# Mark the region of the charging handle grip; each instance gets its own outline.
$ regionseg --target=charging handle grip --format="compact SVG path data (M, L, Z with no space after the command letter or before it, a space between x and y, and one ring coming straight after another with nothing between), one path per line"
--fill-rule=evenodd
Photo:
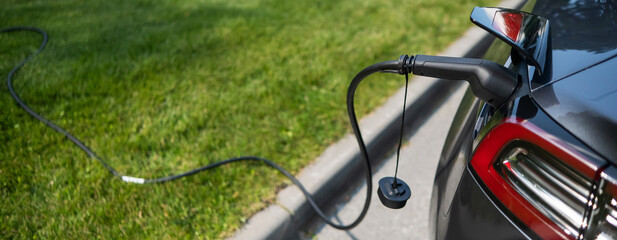
M415 75L440 78L451 80L464 80L469 82L474 95L492 105L497 107L504 103L512 94L518 85L516 74L509 69L501 65L491 61L481 59L463 58L421 55L417 55L412 58L411 72Z

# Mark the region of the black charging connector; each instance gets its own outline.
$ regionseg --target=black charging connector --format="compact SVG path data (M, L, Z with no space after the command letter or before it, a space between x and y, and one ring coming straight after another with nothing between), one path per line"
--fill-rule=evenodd
M420 55L412 56L401 55L397 61L392 61L374 65L372 66L379 66L381 72L404 74L407 79L409 73L416 75L439 78L450 80L464 80L468 82L475 96L493 106L498 107L507 101L512 95L519 84L515 73L507 68L494 62L481 59L447 57ZM395 209L401 208L405 206L406 202L411 196L411 191L408 185L403 181L397 178L395 169L395 176L382 178L379 182L379 187L377 192L380 200L384 206ZM397 152L397 164L396 168L398 169L398 159L400 152L401 141L399 139L399 149ZM403 120L405 112L403 108ZM402 138L402 126L400 138Z
M497 107L506 102L519 84L515 73L509 69L492 61L481 59L450 57L422 55L411 56L403 55L399 58L399 68L397 70L399 74L410 73L420 76L424 76L452 80L464 80L468 82L475 96L493 106Z

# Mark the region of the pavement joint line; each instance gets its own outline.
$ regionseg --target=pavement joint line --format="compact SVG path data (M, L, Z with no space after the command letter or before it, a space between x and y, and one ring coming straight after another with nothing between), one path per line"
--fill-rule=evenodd
M274 204L280 207L284 210L288 212L288 213L293 219L294 214L293 210L292 210L288 208L283 204L277 201L276 200Z
M356 179L363 179L363 174L358 174L357 170L363 171L358 145L353 134L346 134L343 138L331 145L312 163L306 167L297 175L298 179L312 195L317 203L326 214L334 212L337 206L336 202L360 184ZM294 185L289 185L278 193L275 205L271 204L263 210L250 217L242 228L235 232L231 239L300 239L305 238L307 232L313 231L319 224L320 220L308 203L300 190ZM394 147L390 134L397 133L400 127L401 110L402 106L401 100L404 93L403 86L383 104L360 120L360 128L370 154L373 167L379 165L385 158L390 149ZM445 100L443 96L455 91L460 85L454 84L445 80L438 80L422 77L413 77L409 84L407 114L405 126L405 131L414 131L422 125L430 116L416 117L428 110L432 113ZM480 57L494 38L478 27L473 26L439 55L459 57ZM522 0L505 0L498 5L513 9L521 4ZM347 189L341 189L342 185L337 183L354 180L357 184ZM329 209L323 209L325 205Z

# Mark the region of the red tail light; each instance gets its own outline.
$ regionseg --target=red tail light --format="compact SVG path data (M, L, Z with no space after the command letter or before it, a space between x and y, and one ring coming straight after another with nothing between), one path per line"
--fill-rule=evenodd
M584 221L588 198L595 174L599 167L592 162L587 160L578 150L525 120L510 118L497 126L489 132L475 150L471 163L472 167L484 183L503 205L509 209L519 220L542 238L551 239L573 239L577 237Z
M495 13L492 25L495 29L503 34L512 40L512 41L517 42L519 37L519 33L521 29L523 18L524 17L522 13L518 12L499 11Z

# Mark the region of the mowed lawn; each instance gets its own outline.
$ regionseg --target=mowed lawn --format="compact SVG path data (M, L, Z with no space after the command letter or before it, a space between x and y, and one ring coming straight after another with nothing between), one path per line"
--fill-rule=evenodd
M266 157L296 174L331 144L349 131L345 102L346 89L352 77L364 67L376 62L397 59L400 54L434 54L443 49L470 27L469 14L473 6L491 6L499 1L399 0L339 0L183 0L34 1L4 0L0 9L0 28L17 25L31 25L44 29L51 35L48 46L16 75L15 89L31 107L74 134L123 174L146 178L158 177L180 172L234 156L251 155ZM30 32L0 34L0 72L3 78L0 94L0 238L103 239L164 238L194 238L217 239L231 236L250 216L274 201L276 192L290 183L274 170L255 163L238 163L165 184L141 185L123 183L66 139L25 113L9 95L5 77L12 67L38 47L42 37ZM384 74L367 80L360 87L356 104L361 114L366 114L404 83L403 77L392 74Z

